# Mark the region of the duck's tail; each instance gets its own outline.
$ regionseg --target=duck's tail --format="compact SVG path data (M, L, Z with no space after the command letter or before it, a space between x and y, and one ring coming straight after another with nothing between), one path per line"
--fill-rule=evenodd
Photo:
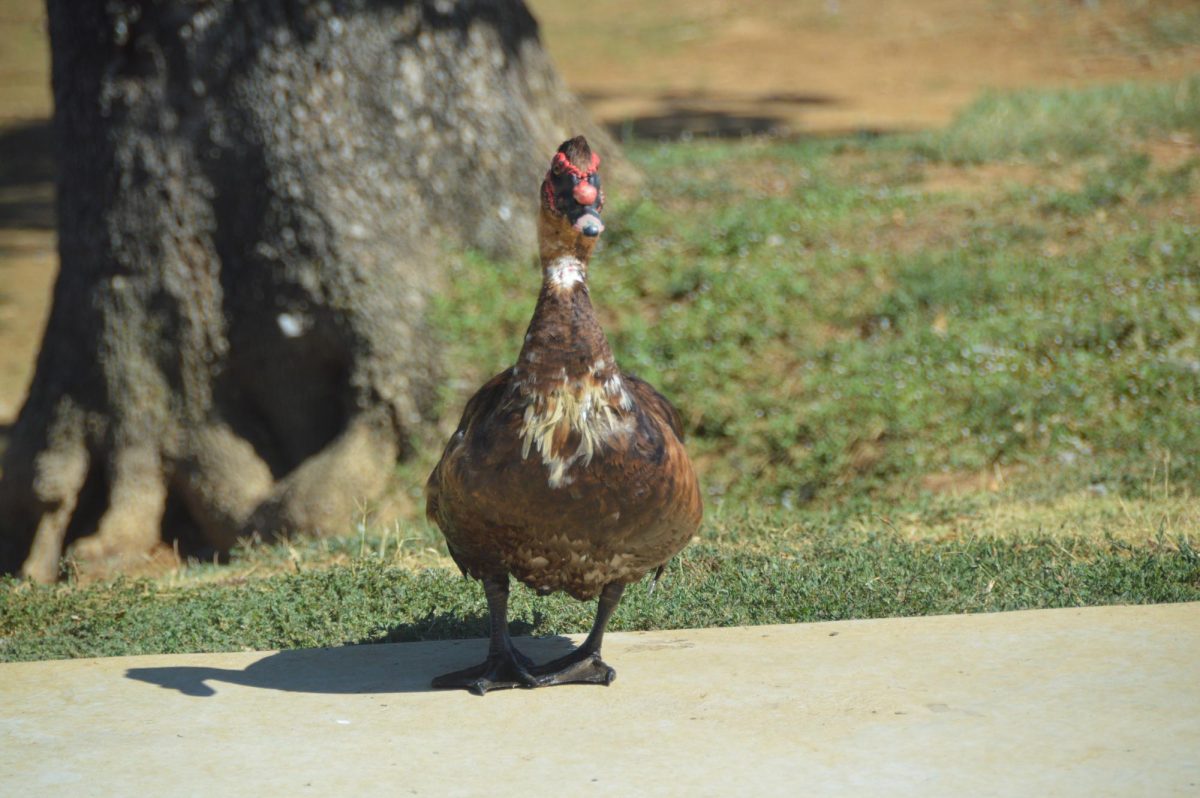
M648 590L648 595L652 596L658 583L664 572L666 567L666 562L657 568L655 572Z

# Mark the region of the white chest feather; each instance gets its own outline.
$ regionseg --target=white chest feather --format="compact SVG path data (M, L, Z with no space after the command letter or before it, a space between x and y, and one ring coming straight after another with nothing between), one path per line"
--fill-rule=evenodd
M522 457L526 458L535 450L548 470L548 484L552 489L571 484L573 479L568 473L575 464L588 465L596 454L615 437L629 434L634 426L632 416L627 411L633 406L619 373L602 382L587 378L569 384L565 381L544 394L531 397L525 408L520 435L522 442ZM576 442L573 449L563 442Z

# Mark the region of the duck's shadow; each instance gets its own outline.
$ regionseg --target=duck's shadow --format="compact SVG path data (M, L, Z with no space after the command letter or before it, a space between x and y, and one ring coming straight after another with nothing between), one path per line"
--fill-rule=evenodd
M291 692L334 694L381 694L431 691L431 680L439 674L469 666L482 660L486 653L487 640L473 639L428 640L430 627L451 631L486 629L486 619L443 619L430 617L416 624L400 626L383 635L332 648L286 650L264 656L241 669L198 666L181 666L130 668L125 671L126 678L146 682L190 696L207 697L218 694L213 682L264 689ZM537 662L562 656L573 647L572 641L563 636L517 639L516 644ZM413 640L423 636L427 641L406 645L375 645L371 644ZM530 625L517 622L511 626L514 635L529 631Z

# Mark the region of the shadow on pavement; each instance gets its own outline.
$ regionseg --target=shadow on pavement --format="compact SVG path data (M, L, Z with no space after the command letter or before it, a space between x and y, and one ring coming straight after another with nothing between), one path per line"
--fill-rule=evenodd
M211 682L290 692L337 694L382 694L432 691L430 684L434 676L481 662L488 646L484 639L427 642L401 645L350 645L334 648L288 650L266 655L242 669L198 666L179 666L132 668L125 671L126 678L149 683L190 696L207 697L216 695L218 690ZM569 651L573 644L565 637L521 638L516 641L519 648L537 661L552 659Z

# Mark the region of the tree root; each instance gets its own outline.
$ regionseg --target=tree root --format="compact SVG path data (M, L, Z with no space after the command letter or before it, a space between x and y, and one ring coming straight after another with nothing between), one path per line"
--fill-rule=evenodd
M196 523L204 539L218 551L229 551L240 537L247 534L245 527L255 509L270 496L274 483L270 469L246 440L238 436L226 425L214 424L195 431L188 439L184 456L176 465L172 487L181 499L189 515Z
M28 553L20 567L20 575L40 582L52 582L58 578L60 558L64 547L68 527L77 507L78 499L86 480L89 464L87 453L81 443L60 449L51 449L36 460L34 466L35 475L30 488L36 497L37 505L43 508L34 531ZM4 502L5 507L13 506L11 502Z
M257 508L247 523L247 529L269 540L298 530L326 534L345 528L363 502L373 500L383 492L400 450L394 433L381 431L381 419L359 416L330 444L309 458L275 485L270 497Z
M61 557L66 553L81 576L95 579L145 565L163 545L165 511L173 495L196 525L204 542L217 552L227 552L241 539L257 535L267 541L293 533L332 534L346 529L363 503L376 499L386 487L400 448L394 431L384 421L382 412L357 416L338 437L276 482L251 445L223 424L210 425L184 436L183 455L166 462L159 446L144 442L129 444L101 459L91 456L81 440L62 443L33 458L32 478L23 481L26 495L14 496L15 480L9 482L5 501L0 501L0 513L11 506L40 507L28 521L27 550L16 555L21 576L47 583L59 578ZM88 490L98 477L89 470L100 468L103 491Z
M156 447L141 443L118 450L107 467L108 487L107 506L100 518L94 533L74 543L69 551L81 570L90 573L118 571L132 563L145 558L161 540L163 515L167 499L167 492L160 455Z

